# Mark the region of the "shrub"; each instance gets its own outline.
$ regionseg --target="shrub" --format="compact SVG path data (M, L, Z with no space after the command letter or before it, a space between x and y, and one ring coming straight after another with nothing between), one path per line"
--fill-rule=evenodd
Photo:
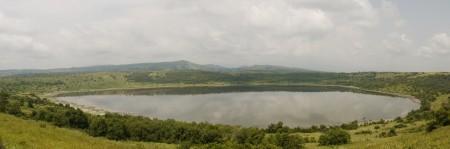
M322 145L335 145L346 144L350 142L351 138L349 133L341 129L331 129L320 136L319 140L319 144Z
M264 131L260 130L256 128L246 128L248 129L243 129L239 130L239 131L235 136L235 140L236 138L237 143L242 144L247 144L245 143L254 144L260 144L265 135Z
M6 110L6 112L9 114L17 116L23 115L22 111L21 110L21 104L18 102L11 102L7 105Z
M279 133L271 137L273 144L274 144L284 149L299 149L305 147L303 146L304 142L304 139L299 137L299 136L294 135L290 135L287 133Z
M398 124L393 127L395 128L403 128L408 126L404 124L403 124Z
M358 121L353 121L347 124L345 124L345 123L340 126L342 129L351 130L357 129L358 127Z
M427 125L426 130L428 132L432 132L433 130L438 128L438 124L434 121L431 122L430 121Z
M270 124L266 130L267 133L287 133L289 130L289 128L285 126L283 126L283 122L279 121L281 122L279 122L275 124Z
M397 136L397 134L394 128L391 128L388 132L384 132L380 133L379 137L390 137Z
M362 130L354 133L357 135L362 134L372 134L372 131L368 130Z

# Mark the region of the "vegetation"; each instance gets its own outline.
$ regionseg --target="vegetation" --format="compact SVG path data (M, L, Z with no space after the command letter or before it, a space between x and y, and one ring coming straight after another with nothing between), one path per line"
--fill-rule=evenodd
M320 136L319 140L319 144L322 145L337 145L346 144L350 142L351 138L350 134L343 130L339 129L330 129L322 135Z
M147 148L158 149L175 149L176 145L165 144L161 143L142 142L122 141L112 141L104 138L92 137L80 131L76 130L56 127L49 123L32 120L26 120L9 115L0 113L0 138L2 138L1 144L3 144L4 148L28 149L26 148L45 149L52 148L69 149L73 148L82 149L102 148L117 149Z
M96 147L103 145L109 148L172 148L176 145L148 143L138 143L129 141L156 142L174 144L182 144L178 147L203 148L297 148L344 144L343 147L353 148L414 147L431 148L446 147L450 146L448 139L450 120L449 113L450 73L324 73L320 72L290 73L245 73L209 71L179 70L175 71L101 72L59 73L5 76L0 78L0 112L16 116L0 115L5 118L0 124L0 138L3 138L3 146L18 148L29 148L35 145L39 148L50 148L55 145L59 145L63 148L73 148L74 144L81 144L79 148ZM238 126L216 125L205 123L191 123L172 120L161 120L142 117L108 113L104 115L95 115L83 112L68 105L58 104L42 97L68 91L85 91L120 88L150 88L196 86L223 86L211 90L252 90L252 85L277 85L279 90L302 89L297 85L306 85L327 86L334 89L345 86L352 90L360 89L373 91L403 95L411 95L421 100L421 108L408 114L406 118L398 118L392 121L381 120L376 122L360 123L355 121L335 126L318 125L307 128L285 126L280 122L269 125L266 129L254 128L242 128ZM186 93L202 93L202 90L181 89ZM17 129L8 130L8 126L17 126ZM428 141L426 145L417 145L424 141ZM24 132L28 128L37 131ZM47 138L41 142L35 141L41 138ZM58 138L59 134L67 137ZM236 88L237 85L247 87ZM265 89L275 89L269 86ZM58 128L53 126L64 127L65 129ZM110 141L118 140L127 142Z

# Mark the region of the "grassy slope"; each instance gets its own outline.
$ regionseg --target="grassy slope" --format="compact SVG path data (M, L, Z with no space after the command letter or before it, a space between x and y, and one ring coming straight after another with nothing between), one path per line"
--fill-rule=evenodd
M423 131L409 132L418 127L422 127L426 122L420 121L412 124L408 124L408 127L399 129L397 129L398 136L385 138L376 137L380 132L387 131L396 124L396 122L392 122L385 124L376 124L381 127L378 131L373 128L377 125L371 125L359 128L355 130L350 131L352 139L352 143L344 145L338 146L319 146L318 143L307 143L306 146L308 148L346 148L351 149L370 148L374 149L393 148L410 148L425 149L434 148L438 149L440 148L445 149L450 148L450 126L440 128L430 133L427 133ZM314 137L318 139L321 133L306 133L304 134L300 133L299 135L303 136ZM362 130L370 130L374 133L370 134L355 134L355 132Z
M91 148L106 148L110 149L121 148L149 148L153 149L164 148L176 148L175 145L156 143L125 142L112 141L102 138L96 138L88 136L87 134L76 130L67 129L63 128L59 128L43 122L39 122L31 120L25 120L4 114L0 114L0 137L3 141L3 144L8 148L15 148L19 149L24 148L28 148L45 149L49 148L70 149L74 148L78 149Z
M438 149L446 149L450 148L450 125L436 130L430 133L423 132L411 133L406 133L395 137L387 138L383 138L364 141L357 142L347 145L341 147L345 148L371 148L375 149L386 148L410 148L425 149L429 148Z

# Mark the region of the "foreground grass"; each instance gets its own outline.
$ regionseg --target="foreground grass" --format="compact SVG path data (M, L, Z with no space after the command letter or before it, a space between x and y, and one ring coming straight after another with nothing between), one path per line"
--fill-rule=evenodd
M354 149L359 149L363 148L368 149L446 149L450 148L450 126L444 127L437 129L432 132L428 133L424 131L415 131L413 130L422 127L425 123L424 121L421 121L408 125L408 127L397 129L398 136L383 138L377 136L381 132L386 131L393 126L397 124L396 122L392 122L385 124L373 125L357 128L359 129L350 131L352 142L349 144L337 146L319 146L318 143L307 143L305 148L331 148ZM297 135L314 137L318 139L321 133L301 133ZM372 134L354 134L357 132L363 130L369 130L373 132ZM376 126L381 127L378 130L372 129Z
M371 148L375 149L390 148L425 149L446 149L450 148L450 126L437 129L430 133L423 132L411 133L406 133L395 137L376 139L364 141L356 142L341 147L346 148Z
M102 138L97 138L89 136L85 133L75 130L63 128L59 128L47 123L30 120L25 120L10 115L0 114L0 138L7 149L11 148L16 149L26 149L30 148L41 149L55 148L62 149L90 149L95 148L120 149L124 148L127 149L142 148L157 149L176 148L176 145L157 143L126 142L113 141Z

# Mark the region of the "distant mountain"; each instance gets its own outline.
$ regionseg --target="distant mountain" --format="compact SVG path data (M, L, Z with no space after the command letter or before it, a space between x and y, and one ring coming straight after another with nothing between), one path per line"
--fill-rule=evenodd
M247 66L235 68L230 68L217 65L207 64L206 65L198 64L183 60L180 61L149 63L125 64L123 65L103 65L83 67L64 68L50 69L33 69L11 70L0 70L0 76L14 75L23 74L51 73L59 73L92 72L119 72L142 71L149 71L172 70L198 70L202 71L223 72L248 73L278 73L311 72L317 72L317 71L299 68L269 65L259 65Z
M255 65L251 66L246 66L237 68L235 69L239 72L248 73L290 73L307 72L317 72L317 71L305 69L299 68L289 67L270 65Z

